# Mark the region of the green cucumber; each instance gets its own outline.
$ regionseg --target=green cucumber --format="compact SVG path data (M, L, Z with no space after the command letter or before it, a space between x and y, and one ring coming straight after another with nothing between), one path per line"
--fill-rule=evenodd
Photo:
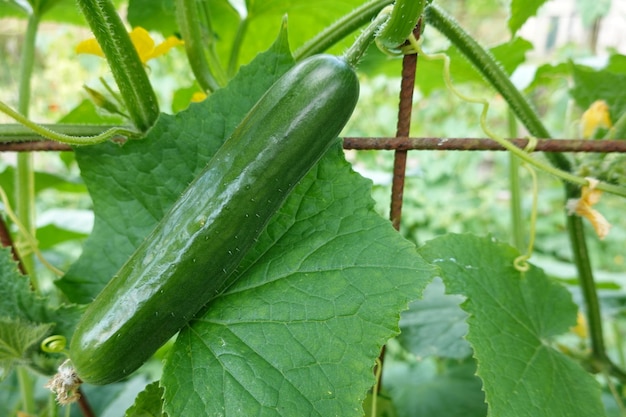
M79 322L70 344L70 359L79 378L84 382L100 385L114 382L128 375L140 366L212 299L233 282L231 275L296 184L318 161L334 142L353 112L359 93L359 84L353 68L340 58L329 55L317 55L298 63L272 86L256 104L160 222L90 305Z

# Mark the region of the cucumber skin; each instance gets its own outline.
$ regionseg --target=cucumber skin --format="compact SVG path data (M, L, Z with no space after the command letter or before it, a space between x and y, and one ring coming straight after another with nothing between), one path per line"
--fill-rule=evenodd
M319 160L334 142L355 108L359 93L359 84L354 70L341 59L330 55L317 55L298 63L272 86L256 104L160 222L90 305L79 322L70 344L70 357L77 374L83 382L99 385L115 382L127 376L151 357L154 352L174 335L208 302L232 283L229 277L296 184Z

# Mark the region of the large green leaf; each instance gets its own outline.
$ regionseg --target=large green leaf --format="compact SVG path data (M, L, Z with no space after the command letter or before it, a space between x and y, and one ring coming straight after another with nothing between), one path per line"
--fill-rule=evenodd
M163 388L159 386L159 382L157 381L147 385L145 389L138 395L134 404L125 412L125 417L167 417L162 410L162 404Z
M206 313L180 334L165 368L163 381L168 414L192 415L273 415L277 416L318 415L357 416L368 387L373 384L372 367L382 345L397 332L398 312L419 293L431 276L431 270L416 254L414 246L400 238L387 221L375 214L370 194L370 184L352 171L344 159L340 147L336 147L299 185L281 210L280 218L271 223L246 261L236 284L211 303Z
M477 374L482 379L490 416L505 417L604 416L599 384L580 365L553 348L551 341L555 336L565 332L575 323L577 308L567 290L559 284L548 279L543 271L533 266L523 275L512 265L519 253L511 247L488 238L481 238L469 235L448 235L427 243L420 251L424 258L439 266L441 275L449 292L468 297L461 307L470 314L468 339L473 348L478 364Z

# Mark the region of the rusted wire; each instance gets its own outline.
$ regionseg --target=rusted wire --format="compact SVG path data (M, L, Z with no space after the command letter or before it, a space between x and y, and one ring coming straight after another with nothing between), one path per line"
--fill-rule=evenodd
M501 151L506 150L492 139L480 138L449 138L427 137L344 137L343 142L344 149L357 150L388 150L393 151L400 150L404 151L415 150L477 151ZM612 140L547 139L538 139L534 151L539 152L561 152L566 153L570 152L591 153L626 153L626 140L622 139ZM0 152L62 151L73 151L72 146L52 141L39 140L24 142L0 142ZM514 138L509 140L523 150L529 141L525 138Z
M399 96L398 115L396 133L395 139L405 138L409 136L413 103L413 96L417 63L417 53L412 54L404 54L402 63L401 84ZM394 228L399 231L401 219L407 155L408 149L396 148L394 154L394 160L392 186L390 210L390 219ZM419 40L420 33L421 19L412 33Z
M425 137L421 138L399 137L392 138L386 137L345 137L344 142L344 149L365 150L442 150L473 151L502 151L506 149L492 139L478 138L447 138ZM626 153L626 140L590 140L568 139L538 139L533 151L550 152L584 152L607 153ZM509 140L523 150L530 141L526 138L515 138Z

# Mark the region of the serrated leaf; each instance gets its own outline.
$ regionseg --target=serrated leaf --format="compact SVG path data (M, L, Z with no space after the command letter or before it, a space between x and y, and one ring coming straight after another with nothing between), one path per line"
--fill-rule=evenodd
M137 396L134 404L125 412L125 417L168 417L162 410L162 406L163 388L159 386L159 382L157 381L147 385L145 389Z
M214 93L202 103L192 104L184 111L174 116L162 114L145 139L131 141L122 146L111 143L76 149L76 158L93 201L95 217L93 232L86 241L82 255L57 284L73 302L87 304L94 298L144 238L154 227L186 187L206 164L215 151L269 86L294 63L283 35L273 47L259 56L254 65L244 67L230 85Z
M482 379L490 416L510 417L592 416L604 416L604 411L600 398L600 387L591 375L584 371L580 365L553 348L551 341L555 336L567 331L576 321L577 306L572 302L570 293L559 284L548 279L543 271L533 266L523 275L512 266L519 253L511 247L488 238L481 238L469 235L448 235L429 242L419 251L426 259L438 266L449 293L464 295L468 299L461 306L470 314L468 339L473 348L478 364L478 376Z
M512 0L510 8L511 8L508 26L511 33L513 36L519 30L528 19L536 14L539 7L543 5L548 0Z
M19 320L33 326L54 324L53 332L64 336L69 339L83 309L72 305L52 306L47 299L36 295L30 288L28 279L19 273L15 263L12 259L10 250L6 248L0 248L0 287L3 295L0 299L0 317L8 318L12 320Z
M29 362L27 355L28 350L41 341L49 332L54 324L34 324L18 319L0 318L0 380L5 378L14 365Z
M244 262L245 267L234 286L210 304L206 313L180 334L166 363L162 383L165 388L166 412L190 415L273 415L277 416L318 415L358 416L366 391L374 383L372 368L383 344L397 332L398 313L410 299L417 297L431 276L433 270L416 255L414 246L400 238L388 222L375 213L370 195L371 185L354 172L344 160L341 148L337 145L297 187Z
M433 356L463 359L472 353L470 346L463 338L467 334L466 314L459 306L464 297L456 295L445 294L445 288L442 281L437 279L428 285L425 290L422 298L411 303L408 310L402 313L400 323L401 333L397 338L399 343L412 354L418 357L424 357Z
M28 320L28 315L23 306L36 302L34 295L29 287L29 280L18 272L16 262L13 260L11 252L8 248L0 247L0 286L4 295L0 299L0 317Z

